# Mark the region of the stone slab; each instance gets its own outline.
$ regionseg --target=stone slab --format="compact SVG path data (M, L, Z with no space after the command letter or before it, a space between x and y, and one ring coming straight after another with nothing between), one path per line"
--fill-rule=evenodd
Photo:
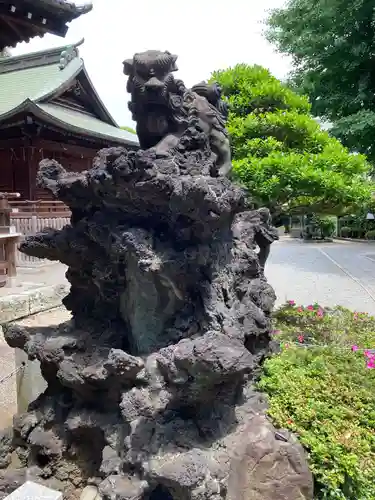
M9 347L4 338L1 326L0 324L0 428L5 428L12 425L13 415L20 411L23 412L27 410L29 404L39 396L46 389L46 383L40 372L40 365L38 361L29 361L23 351ZM56 303L61 306L61 300L62 290L60 286L56 293L39 293L33 305L28 308L35 313L15 321L21 325L33 327L56 325L68 321L71 317L70 313L61 307L55 307ZM19 309L12 312L14 317ZM5 323L2 317L0 323Z
M60 306L62 299L66 296L69 291L69 286L64 284L60 284L53 286L48 286L41 289L37 290L29 295L29 314L31 315L54 308Z
M17 379L15 374L14 374L16 366L15 357L15 350L9 347L5 341L0 325L0 426L2 429L12 425L13 416L17 411Z
M4 499L5 500L62 500L63 498L62 493L57 491L38 484L31 481L26 481L24 484Z
M63 298L69 291L69 285L60 283L59 284L44 286L36 289L23 291L19 293L6 296L0 297L0 324L20 319L28 316L34 314L52 309L60 306Z
M11 295L4 297L0 297L0 323L4 323L30 315L29 314L29 296L27 291L18 295Z

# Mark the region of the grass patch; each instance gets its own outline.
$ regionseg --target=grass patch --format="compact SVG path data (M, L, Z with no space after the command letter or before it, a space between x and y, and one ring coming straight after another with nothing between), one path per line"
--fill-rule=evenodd
M315 498L323 500L375 500L375 318L363 313L353 312L341 307L330 309L315 304L307 307L297 306L291 301L275 311L275 326L274 335L281 343L281 353L266 361L262 378L259 384L261 390L268 394L270 403L269 414L276 426L287 428L297 434L309 455L310 466L315 478Z

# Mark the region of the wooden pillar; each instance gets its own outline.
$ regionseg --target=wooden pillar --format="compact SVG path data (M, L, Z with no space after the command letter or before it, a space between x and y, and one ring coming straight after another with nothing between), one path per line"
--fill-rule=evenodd
M28 200L35 200L36 194L36 177L40 160L42 159L40 154L41 144L40 140L37 138L30 139L27 156L28 168L28 175L29 189Z
M29 177L28 154L28 147L26 141L23 145L16 148L12 148L11 160L13 172L13 191L20 192L23 199L28 199L30 181Z
M12 234L10 227L10 214L12 210L9 204L8 198L18 198L20 193L0 193L0 242L2 253L0 264L1 276L1 286L7 283L11 284L12 280L16 275L16 260L17 244L19 240L19 234Z
M16 270L16 256L17 244L19 240L19 235L9 235L4 244L5 252L5 259L7 263L7 274L9 278L15 277L17 273Z

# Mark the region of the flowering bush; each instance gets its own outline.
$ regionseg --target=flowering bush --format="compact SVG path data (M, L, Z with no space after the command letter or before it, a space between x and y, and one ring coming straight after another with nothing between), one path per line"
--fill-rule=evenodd
M375 318L361 312L353 312L341 307L331 309L315 304L305 307L290 301L276 311L274 321L275 325L274 338L280 341L281 353L265 362L263 376L259 384L260 388L269 394L269 414L277 426L287 428L296 433L308 452L311 469L315 478L316 488L315 499L375 500L375 368Z
M304 340L304 344L335 346L338 348L350 348L355 345L364 350L375 348L375 318L364 312L353 312L345 308L338 306L334 308L325 308L316 303L306 306L296 305L295 301L288 301L285 305L281 306L274 314L275 327L280 331L278 337L281 341L292 342L298 342L298 337L303 336Z

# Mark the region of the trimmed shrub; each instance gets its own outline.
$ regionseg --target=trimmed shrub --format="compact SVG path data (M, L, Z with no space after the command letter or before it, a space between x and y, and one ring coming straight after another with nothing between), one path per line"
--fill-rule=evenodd
M340 235L345 238L349 237L349 236L351 232L351 228L348 226L343 226L340 231Z
M334 234L336 229L336 225L335 220L329 217L322 217L324 218L320 218L319 224L320 226L321 234L323 238L331 238Z
M371 231L367 231L365 235L365 238L369 240L375 240L375 230L369 230Z

